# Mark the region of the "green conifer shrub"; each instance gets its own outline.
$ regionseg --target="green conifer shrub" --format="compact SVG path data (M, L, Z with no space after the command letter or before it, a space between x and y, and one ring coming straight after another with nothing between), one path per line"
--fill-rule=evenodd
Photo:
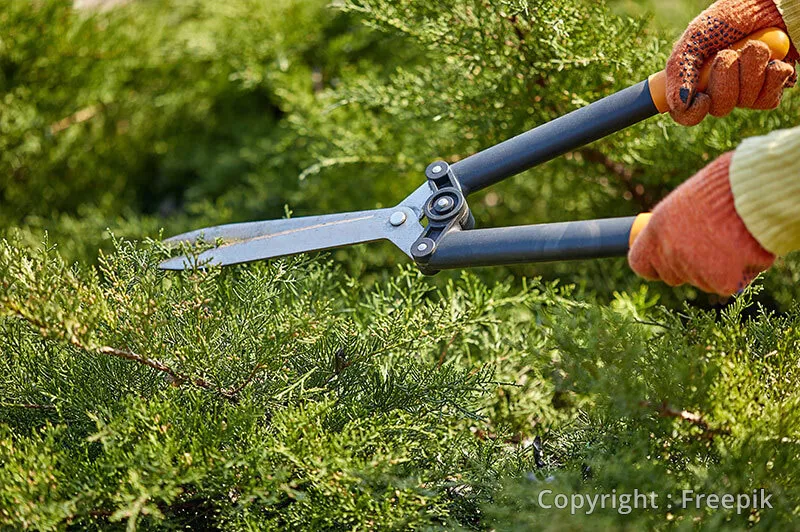
M663 66L671 38L706 2L677 1L665 18L646 15L661 3L575 0L334 0L137 1L105 12L75 11L70 2L9 0L0 12L0 360L0 527L11 529L480 529L796 529L800 496L798 492L798 261L788 257L747 292L727 302L639 281L617 260L459 272L424 279L390 247L369 247L203 272L164 273L154 267L169 253L159 242L161 235L213 223L378 207L396 202L420 182L425 164L439 156L453 161L633 83ZM635 214L646 209L693 172L743 138L795 123L799 99L789 92L779 112L741 112L686 130L660 117L512 179L470 201L482 226ZM592 495L636 490L659 494L659 509L631 512L542 510L537 499L543 492ZM750 512L669 508L665 497L682 493L746 493L763 487L775 508Z
M154 269L166 252L155 243L137 247L123 241L94 268L66 265L48 243L29 251L11 239L0 248L3 462L0 472L0 518L6 527L105 527L116 523L148 527L215 526L223 529L288 527L341 528L555 526L552 513L535 508L536 495L545 488L570 494L633 489L679 494L683 489L737 493L763 487L773 494L774 509L750 513L662 510L629 514L557 515L574 525L665 526L671 522L740 528L754 524L794 526L797 502L797 399L798 307L780 316L764 312L745 318L752 295L745 294L721 315L688 309L679 314L660 307L646 292L619 296L609 305L575 296L574 289L533 282L488 285L468 274L437 289L410 268L397 270L390 281L369 287L325 261L290 260L252 266L175 275Z

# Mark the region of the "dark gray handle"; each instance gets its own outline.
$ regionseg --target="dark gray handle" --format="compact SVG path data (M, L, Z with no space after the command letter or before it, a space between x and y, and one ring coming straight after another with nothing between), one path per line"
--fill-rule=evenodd
M452 230L441 238L426 267L433 270L525 263L626 256L632 229L637 217L618 218L474 230Z
M648 80L612 95L471 156L452 165L452 170L460 183L465 195L480 190L535 166L626 128L659 113L650 94Z

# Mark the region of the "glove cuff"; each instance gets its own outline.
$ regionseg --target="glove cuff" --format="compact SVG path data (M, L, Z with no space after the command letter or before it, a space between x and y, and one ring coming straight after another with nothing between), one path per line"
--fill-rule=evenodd
M760 272L770 267L775 258L751 234L736 210L729 177L730 166L734 154L730 152L721 156L680 186L655 208L650 222L631 248L628 261L635 272L649 279L659 278L673 286L687 282L705 291L727 296L743 288Z
M676 203L680 203L685 212L695 212L698 218L710 228L724 228L730 233L728 237L734 237L739 246L751 245L756 248L763 247L758 240L753 238L747 226L741 218L735 204L735 197L732 191L730 175L734 152L729 152L720 156L696 175L679 186L674 193ZM716 244L717 230L708 235L712 241L695 240L696 245L703 246L707 244L713 248ZM706 252L711 255L710 249ZM654 211L658 210L658 205Z
M730 181L736 209L745 225L754 237L767 251L780 256L800 248L800 177L793 172L800 151L800 128L777 131L762 137L756 137L745 140L735 152L730 171Z

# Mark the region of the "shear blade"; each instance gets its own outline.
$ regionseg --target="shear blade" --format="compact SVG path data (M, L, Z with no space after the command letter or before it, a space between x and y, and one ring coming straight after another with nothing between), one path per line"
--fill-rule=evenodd
M195 257L180 256L162 262L159 267L166 270L182 270L212 266L237 264L382 240L389 240L411 257L411 246L424 230L414 209L401 205L396 208L279 220L225 225L195 231L167 239L167 243L195 243L201 238L209 242L222 241L218 247L206 251ZM402 218L402 224L395 225Z

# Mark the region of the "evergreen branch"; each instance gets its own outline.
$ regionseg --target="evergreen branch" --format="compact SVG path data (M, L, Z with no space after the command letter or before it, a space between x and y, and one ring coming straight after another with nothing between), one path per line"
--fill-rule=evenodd
M176 513L188 510L202 509L207 506L207 501L198 499L186 500L188 501L177 502L170 504L166 504L162 502L156 502L156 505L162 513ZM109 518L113 516L116 511L100 508L88 511L88 516L95 518Z
M261 364L256 364L253 368L250 373L239 385L233 386L222 392L223 395L233 400L235 400L244 388L245 388L251 383L252 383L260 371L264 369L264 366Z
M236 401L235 394L230 391L218 389L206 380L202 378L180 373L158 360L138 354L128 350L120 349L107 346L103 346L95 349L88 348L80 343L77 339L73 339L70 343L80 349L87 351L94 351L101 354L112 356L135 362L139 364L144 365L168 375L173 386L179 386L187 383L222 396L232 402Z
M651 211L657 202L644 186L635 179L636 173L633 169L621 163L615 161L600 151L594 148L584 148L578 151L590 162L601 165L611 173L616 176L631 196L645 212Z
M72 114L50 125L49 129L51 134L54 135L63 131L73 125L88 121L95 117L101 110L101 105L93 105L79 110Z
M40 404L20 403L0 403L0 407L7 408L16 408L34 410L54 410L57 408L53 405L48 404L44 405Z
M214 393L232 402L236 402L236 396L227 390L222 390L215 387L205 379L181 373L160 361L131 351L108 346L92 347L86 345L74 335L70 335L68 339L69 344L81 350L128 360L144 365L167 375L174 386L189 384ZM38 328L43 336L46 336L50 328L47 323L27 312L21 307L12 301L3 302L12 314Z
M662 417L679 419L700 428L709 438L715 435L730 435L730 431L724 428L715 428L711 427L701 414L696 413L685 410L679 410L670 406L665 402L655 405L648 401L643 401L639 404L644 408L655 408L656 412Z
M459 335L459 331L456 331L451 337L447 343L442 350L438 362L437 366L439 369L443 365L449 349L455 341Z

